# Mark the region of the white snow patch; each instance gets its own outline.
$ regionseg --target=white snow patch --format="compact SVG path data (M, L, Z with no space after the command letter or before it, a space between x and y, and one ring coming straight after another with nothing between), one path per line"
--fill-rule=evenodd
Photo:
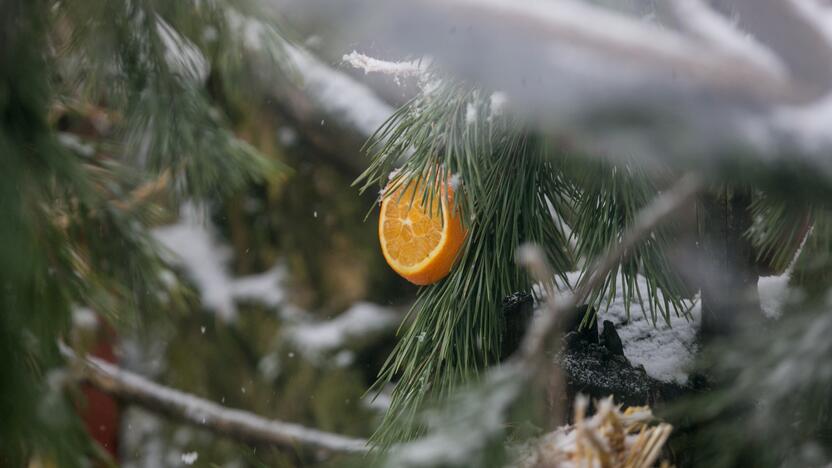
M335 355L334 360L336 367L343 368L348 367L354 363L355 359L355 355L352 351L346 350L341 350Z
M449 186L455 191L460 190L458 189L462 186L463 180L460 174L457 173L453 173L449 180Z
M635 366L642 365L649 376L661 381L685 384L688 378L688 369L692 363L696 349L696 336L701 320L700 302L697 298L690 311L691 320L681 317L671 316L668 326L660 316L654 328L649 310L645 311L638 302L631 304L629 319L624 304L623 294L620 287L615 297L606 311L603 304L598 316L599 332L604 320L611 320L623 343L625 356ZM774 318L781 314L781 309L788 292L788 273L780 276L759 278L758 288L762 310L766 316ZM574 285L578 283L580 272L571 272L566 275L570 284ZM645 278L639 275L636 282L643 291L647 291Z
M355 304L338 316L331 320L319 322L307 322L288 327L285 335L288 340L295 344L304 355L313 359L319 358L321 355L341 349L351 341L361 337L385 332L399 324L400 316L392 310L375 304L361 302Z
M58 142L64 147L84 157L91 157L95 155L95 148L91 145L83 142L80 137L74 134L65 132L58 132Z
M263 49L263 43L266 35L275 32L272 26L250 17L245 16L234 10L229 10L226 16L229 28L243 38L243 45L248 49L252 51L258 51Z
M828 125L832 118L832 92L824 97L807 105L784 107L774 112L773 119L775 126L796 136L796 141L807 151L813 153L820 151L832 144L832 136L828 130Z
M200 293L203 306L214 311L224 320L231 321L236 317L236 308L233 302L231 291L231 280L226 268L230 255L230 249L219 243L212 228L204 214L204 207L191 202L185 202L180 209L180 220L176 223L152 230L154 237L172 252L187 274L195 283Z
M709 43L722 52L733 54L741 60L750 60L760 67L766 68L768 72L784 79L788 78L788 72L786 67L778 57L751 35L741 30L735 22L721 14L717 13L710 5L700 0L679 0L669 3L678 18L679 26L687 32Z
M784 303L789 293L789 273L777 276L760 277L758 281L758 289L760 304L762 311L766 317L775 319L781 316Z
M179 33L158 15L156 15L156 27L157 33L165 48L164 59L170 71L176 74L181 78L188 81L201 84L205 82L209 69L208 62L200 50L190 41Z
M465 117L466 125L471 125L477 122L477 109L474 104L469 102L466 106L466 113Z
M299 48L287 45L286 50L287 56L303 79L306 91L316 104L326 113L338 117L339 121L347 122L352 125L365 136L370 137L387 120L394 110L391 106L384 102L369 88L345 74L332 69L311 55Z
M95 330L98 326L99 323L96 314L90 309L86 307L73 307L72 312L72 324L74 328L85 330Z
M388 180L392 180L397 177L400 172L401 172L402 168L397 168L393 170L388 174Z
M427 72L427 68L421 60L405 61L389 61L378 59L354 51L349 54L343 55L342 60L355 68L363 70L365 74L372 73L379 73L392 76L397 84L401 84L400 80L403 78L414 77L421 77Z
M490 110L488 120L492 121L503 114L506 106L508 102L508 98L506 94L502 92L495 92L490 95L489 100L489 106Z
M607 310L602 304L598 316L599 332L604 321L608 320L612 322L624 345L624 354L634 366L642 365L649 376L661 381L683 383L687 382L689 367L692 363L695 352L697 331L699 326L700 316L699 304L697 300L690 312L692 320L671 315L669 325L660 317L654 327L649 310L644 310L639 303L632 303L628 317L621 288L619 288L616 296ZM645 278L639 275L637 279L638 286L643 292L648 290ZM569 283L577 284L578 277L577 273L570 273Z
M270 270L263 273L239 277L233 280L231 284L231 293L234 299L241 301L247 301L256 302L269 307L276 307L284 301L285 297L284 290L279 286L287 274L285 267L281 264L277 264Z
M204 207L191 202L183 203L180 212L180 220L176 223L152 230L154 237L168 249L173 257L172 261L179 263L185 272L194 282L201 295L202 303L204 307L217 313L220 318L226 321L233 321L236 317L237 311L235 300L255 301L271 307L278 305L283 301L284 294L278 283L285 274L283 267L279 265L265 273L233 279L228 271L227 265L231 255L230 249L218 240L213 228L206 216Z
M198 458L198 453L194 451L195 452L184 453L181 455L181 459L184 464L187 465L192 465Z
M386 412L389 408L392 402L392 393L394 386L389 384L379 393L365 394L362 398L362 402L365 407L381 412Z

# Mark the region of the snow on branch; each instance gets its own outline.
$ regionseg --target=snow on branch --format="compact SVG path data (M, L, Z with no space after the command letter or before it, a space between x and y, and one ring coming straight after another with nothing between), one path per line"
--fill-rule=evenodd
M253 444L269 444L291 449L299 447L333 453L366 453L369 449L366 440L329 433L295 424L269 419L244 411L225 407L205 399L155 383L143 377L93 357L80 357L67 347L62 346L62 353L82 370L84 378L92 385L124 401L230 438Z
M173 262L179 264L194 283L200 293L202 304L205 308L214 312L224 321L231 322L235 320L237 315L236 301L248 301L255 302L274 308L283 302L284 292L280 284L286 274L280 264L265 273L235 278L230 275L227 265L231 255L230 249L219 240L208 217L203 213L205 208L189 202L181 206L179 222L153 229L153 236L167 248L172 257Z
M309 53L295 46L291 46L287 48L287 56L303 81L304 89L308 96L322 111L357 131L365 138L371 136L393 113L393 108L382 100L367 86L358 82L351 77L328 66Z
M288 327L284 336L297 347L306 356L311 359L316 360L322 356L342 348L351 342L357 341L390 332L400 323L402 317L397 313L387 308L370 303L360 302L355 304L338 316L331 320L314 322L306 321Z
M363 70L365 74L372 73L379 73L392 76L398 85L402 78L415 77L423 77L427 70L427 66L420 60L394 62L375 58L353 51L352 53L344 55L342 59L352 67Z
M648 21L588 2L569 0L542 2L534 0L403 0L374 5L372 15L358 15L363 20L351 26L362 35L408 56L431 56L431 67L482 87L506 92L514 111L592 154L639 154L647 162L671 162L686 168L707 158L753 159L775 165L788 158L832 179L832 161L828 156L832 141L827 130L832 90L832 9L816 0L737 0L729 3L730 11L718 11L699 0L675 0L660 7L658 21ZM316 11L322 21L332 20L326 11Z

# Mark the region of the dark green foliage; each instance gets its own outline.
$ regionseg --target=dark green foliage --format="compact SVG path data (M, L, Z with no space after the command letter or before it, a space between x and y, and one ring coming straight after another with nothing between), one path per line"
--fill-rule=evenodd
M752 206L752 214L754 223L748 234L756 250L758 261L761 267L769 269L774 272L782 272L792 263L796 251L806 234L812 218L812 209L805 202L761 193L756 196Z
M412 183L424 183L426 199L444 195L445 180L460 180L455 201L462 211L469 235L455 267L447 278L422 289L409 314L410 320L403 327L401 339L382 370L377 386L398 379L392 405L374 438L383 445L411 438L422 431L420 424L412 421L413 416L427 398L449 395L461 382L475 376L499 357L503 325L500 305L503 297L517 291L531 291L532 281L514 259L516 246L531 241L546 247L548 257L558 272L568 271L572 266L565 235L550 214L549 202L557 209L565 202L570 190L558 174L555 160L547 157L545 145L533 137L509 134L505 130L506 121L501 117L486 118L489 104L477 92L466 93L451 85L414 101L398 112L370 143L375 160L361 179L366 190L374 183L383 185L399 158L410 150L414 151L392 178L387 190ZM475 122L465 121L468 102L477 109L479 117Z
M56 19L70 24L72 29L66 38L57 38L63 47L62 62L68 65L67 82L81 91L81 96L97 102L104 102L121 112L113 137L120 143L119 153L124 160L154 172L170 171L176 181L172 187L179 196L227 193L240 188L248 180L276 174L282 167L275 161L267 158L230 132L227 111L215 103L206 85L209 77L222 88L222 98L240 100L239 89L255 88L249 62L253 60L246 49L265 54L277 64L282 57L282 42L276 29L269 24L249 17L245 11L224 2L161 2L150 0L134 2L116 2L99 0L77 5L73 2L60 2L55 14Z
M757 326L748 326L741 335L728 342L715 343L699 360L717 386L675 407L666 416L676 423L682 436L675 440L682 460L695 466L720 467L754 466L759 467L790 467L825 466L832 457L832 367L832 340L828 339L832 329L832 313L801 303L790 306L783 317L764 331Z
M594 259L604 253L610 245L618 242L625 229L632 224L637 213L660 192L645 172L634 162L614 165L591 158L583 161L575 161L569 168L569 176L577 188L574 203L574 215L567 219L576 243L576 253L579 258ZM673 241L672 227L665 225L643 241L631 255L611 271L601 286L593 292L587 302L600 307L612 301L620 287L627 309L633 301L641 304L646 314L649 309L651 321L656 324L659 314L669 325L671 312L678 316L686 314L690 305L683 299L686 295L685 287L663 250ZM648 291L641 291L637 285L638 274L644 276ZM587 316L583 320L591 320L595 318Z
M162 213L141 196L142 187L165 175L174 194L185 197L232 189L248 181L273 174L280 167L234 136L201 82L181 60L197 60L199 51L173 53L163 38L188 48L177 29L186 17L191 26L228 18L228 5L212 4L209 12L181 2L138 2L116 1L68 2L13 0L0 5L0 170L5 178L0 190L0 319L0 415L0 465L21 467L30 459L59 460L62 466L81 466L84 457L93 453L63 390L69 379L57 350L58 340L67 338L72 306L87 305L117 324L135 318L134 312L156 310L167 290L160 276L165 266L146 230ZM54 117L69 108L101 105L104 118L93 130L62 133L57 130L78 130Z

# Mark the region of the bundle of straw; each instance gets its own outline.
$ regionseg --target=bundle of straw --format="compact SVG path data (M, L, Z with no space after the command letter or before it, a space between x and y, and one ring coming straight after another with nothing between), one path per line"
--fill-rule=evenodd
M525 468L557 467L562 468L648 468L656 466L660 453L672 430L672 425L657 422L649 407L630 407L622 411L621 405L615 405L611 397L596 402L597 410L590 418L586 416L589 401L586 397L578 396L575 402L574 424L563 427L541 438L530 454L518 465ZM670 466L665 462L661 462L662 467Z

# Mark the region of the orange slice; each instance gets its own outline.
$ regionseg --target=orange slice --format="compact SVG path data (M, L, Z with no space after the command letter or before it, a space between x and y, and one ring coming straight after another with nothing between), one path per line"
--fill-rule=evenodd
M412 183L404 189L400 188L394 192L385 194L381 207L379 222L379 237L383 254L387 262L400 276L417 285L427 285L438 281L448 275L465 239L466 233L457 210L453 206L453 190L447 186L447 197L437 197L430 209L426 209L425 203L422 199L423 188ZM439 214L439 198L442 204L442 215Z

